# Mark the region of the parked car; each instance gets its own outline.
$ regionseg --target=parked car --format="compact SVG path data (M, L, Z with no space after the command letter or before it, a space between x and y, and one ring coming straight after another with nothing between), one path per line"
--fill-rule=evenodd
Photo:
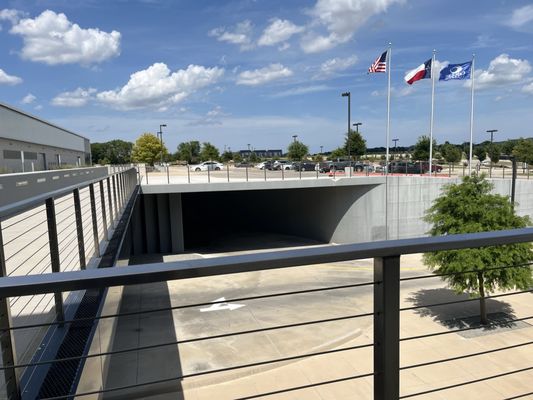
M328 161L330 162L322 163L321 162L320 167L319 171L323 173L327 173L333 171L333 170L337 171L342 170L343 172L345 168L349 166L349 162L347 161Z
M233 165L237 168L250 168L254 167L254 164L247 162L240 162Z
M275 170L279 170L283 169L286 170L290 169L292 163L287 160L276 160L272 165L272 169Z
M296 170L297 171L314 171L315 169L316 163L310 162L296 162L298 163L293 163L292 169Z
M422 163L416 163L404 161L396 161L389 163L388 169L389 173L408 174L419 174L428 172L428 167L424 168Z
M440 173L442 171L443 167L434 163L432 165L432 172ZM424 173L425 172L429 171L429 162L422 162L422 168L424 169Z
M216 171L220 170L224 167L221 163L213 161L208 161L198 164L194 165L190 165L189 168L192 171L198 172L203 171L208 171L216 170Z
M263 161L263 162L256 164L255 167L262 170L266 169L268 170L272 170L273 166L272 162L270 161Z

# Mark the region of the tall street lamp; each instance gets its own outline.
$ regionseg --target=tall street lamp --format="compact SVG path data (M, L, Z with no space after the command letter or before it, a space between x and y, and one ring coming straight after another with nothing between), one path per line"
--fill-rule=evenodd
M158 132L160 136L161 152L161 166L163 163L163 136L162 127L167 127L167 125L166 124L162 124L161 123L159 132Z
M394 152L396 156L397 154L397 142L400 140L397 138L391 140L394 142Z
M321 144L320 149L320 153L322 156L323 152L323 147Z
M356 133L359 133L359 130L358 129L361 124L362 126L362 122L356 122L358 123L353 123L353 126L357 127L356 128Z
M296 135L292 135L293 141L294 142L296 142L296 140L298 136L299 135L294 134Z
M351 112L350 110L351 104L351 93L349 92L345 92L340 95L343 97L348 97L348 129L347 134L348 142L347 140L348 158L351 163L350 151L350 146L349 137L351 126L350 116ZM350 172L351 170L351 164L350 165Z
M493 130L488 130L485 132L490 133L491 137L491 145L493 142L493 136L495 132L499 132L498 131L497 129L491 129Z

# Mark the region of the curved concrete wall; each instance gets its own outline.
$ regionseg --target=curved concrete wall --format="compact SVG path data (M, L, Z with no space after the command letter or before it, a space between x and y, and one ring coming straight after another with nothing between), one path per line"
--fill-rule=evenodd
M236 233L259 232L276 233L303 237L322 242L346 243L425 236L430 227L423 220L423 216L446 184L460 180L454 179L419 177L389 177L380 181L364 178L344 179L336 181L318 180L305 183L285 182L251 182L245 185L156 185L143 187L143 198L136 207L132 254L177 252L181 249L208 248L214 241ZM517 181L516 193L517 209L518 214L533 216L533 181ZM510 196L511 181L494 179L495 192Z

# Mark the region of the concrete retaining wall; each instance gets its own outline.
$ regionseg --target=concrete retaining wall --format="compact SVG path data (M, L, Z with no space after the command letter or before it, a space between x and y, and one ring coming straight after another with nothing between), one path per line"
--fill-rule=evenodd
M350 243L425 236L431 227L422 220L426 211L440 194L446 184L460 182L460 179L394 176L382 180L359 178L350 179L285 182L252 182L239 185L160 185L143 187L143 200L136 212L133 226L137 227L132 233L133 249L131 254L180 252L184 249L207 248L216 240L239 233L252 232L276 233L304 237L321 242ZM516 187L517 213L533 216L533 181L519 180ZM511 180L494 179L495 192L504 195L510 195Z

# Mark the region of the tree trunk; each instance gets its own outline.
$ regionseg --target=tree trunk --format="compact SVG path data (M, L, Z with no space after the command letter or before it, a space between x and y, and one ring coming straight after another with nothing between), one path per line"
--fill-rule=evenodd
M480 314L481 324L483 325L487 325L488 321L486 309L486 303L484 287L484 282L483 273L479 271L478 276L479 289L480 297Z

